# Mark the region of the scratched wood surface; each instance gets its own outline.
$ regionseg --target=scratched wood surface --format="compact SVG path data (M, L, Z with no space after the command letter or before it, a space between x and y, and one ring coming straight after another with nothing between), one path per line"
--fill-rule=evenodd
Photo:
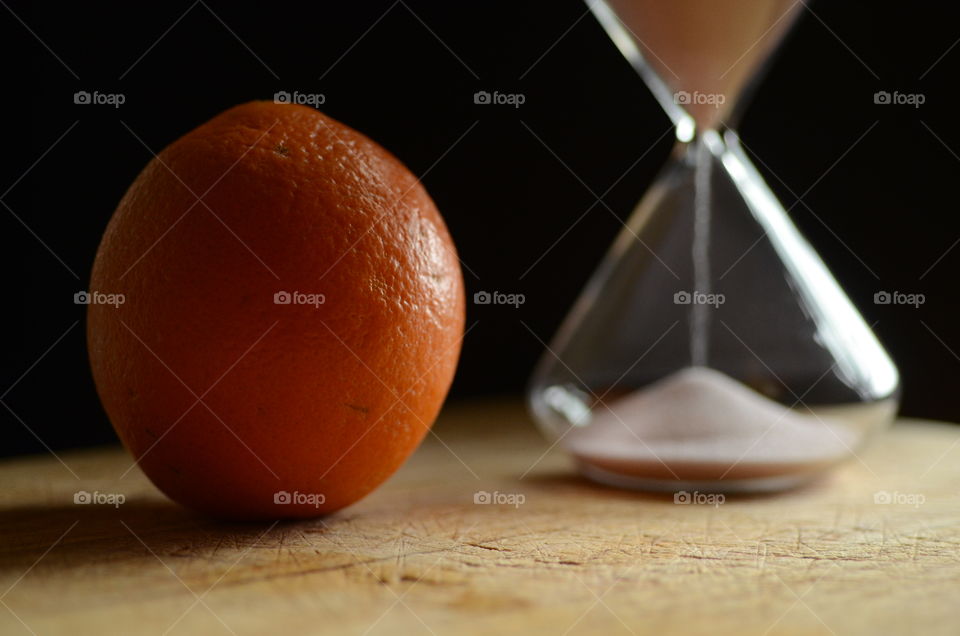
M421 449L391 481L363 502L327 519L274 525L221 524L192 514L165 500L137 470L118 480L131 461L119 448L49 456L0 462L0 633L77 634L298 634L533 634L960 634L960 426L903 421L850 464L815 486L777 496L729 498L721 505L676 505L671 496L651 496L599 487L576 477L566 457L547 448L516 403L449 408ZM123 505L74 504L76 491L124 494ZM513 496L514 505L474 503L479 491Z

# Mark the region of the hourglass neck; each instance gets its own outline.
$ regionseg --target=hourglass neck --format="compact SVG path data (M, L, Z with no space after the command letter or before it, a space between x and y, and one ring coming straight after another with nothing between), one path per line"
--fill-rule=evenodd
M730 143L737 144L738 138L735 131L727 126L722 122L715 128L697 129L691 118L688 122L680 122L676 128L676 140L671 153L674 159L682 160L692 166L698 162L697 156L702 157L704 153L716 157L721 156Z

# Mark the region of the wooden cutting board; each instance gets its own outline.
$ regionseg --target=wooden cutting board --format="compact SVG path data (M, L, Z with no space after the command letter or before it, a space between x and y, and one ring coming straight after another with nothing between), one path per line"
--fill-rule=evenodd
M607 489L576 477L566 456L548 449L517 403L449 408L419 451L391 481L364 501L327 519L281 524L222 524L192 514L165 500L136 469L119 479L132 460L119 448L4 461L0 471L0 633L74 634L502 634L514 631L524 634L960 634L960 427L904 420L848 465L813 487L775 496L729 498L721 505L675 504L672 498ZM76 491L124 494L123 505L73 503ZM511 503L474 503L477 495Z

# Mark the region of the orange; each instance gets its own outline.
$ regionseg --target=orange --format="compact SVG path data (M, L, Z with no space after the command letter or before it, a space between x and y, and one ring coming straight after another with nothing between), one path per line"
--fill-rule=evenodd
M229 109L171 144L146 166L129 188L110 221L96 255L91 281L87 336L93 374L103 406L122 441L154 484L171 498L188 507L217 516L247 519L309 517L334 511L359 500L388 478L417 447L436 418L454 375L463 332L465 305L462 275L452 240L436 207L416 177L395 157L360 133L308 107L256 101Z

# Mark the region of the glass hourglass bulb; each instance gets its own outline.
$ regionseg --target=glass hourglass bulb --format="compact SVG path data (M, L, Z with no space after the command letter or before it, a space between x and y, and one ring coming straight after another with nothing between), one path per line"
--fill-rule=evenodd
M677 140L674 152L591 278L537 366L528 392L531 409L540 429L574 456L583 474L596 480L624 487L667 490L759 491L787 488L809 480L854 455L871 433L891 423L898 405L899 379L895 366L813 249L800 235L743 150L730 124L738 118L746 93L803 5L793 0L641 0L589 1L590 7L613 41L648 85L675 124Z

